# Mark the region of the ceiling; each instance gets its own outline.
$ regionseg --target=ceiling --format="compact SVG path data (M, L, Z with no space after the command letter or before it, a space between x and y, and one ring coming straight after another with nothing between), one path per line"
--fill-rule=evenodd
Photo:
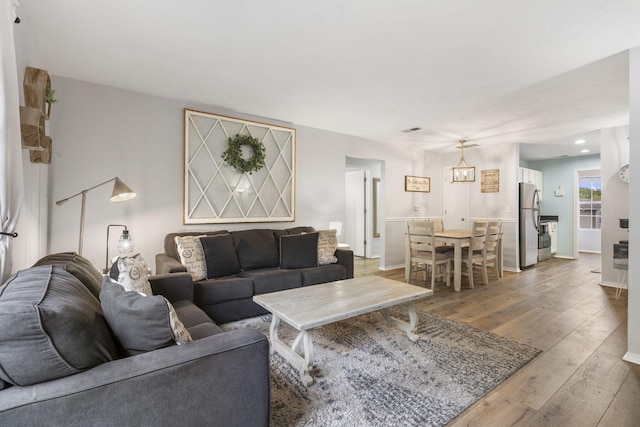
M404 146L454 152L457 140L464 139L480 145L510 143L534 144L520 149L523 159L579 154L573 141L582 135L599 152L598 129L628 124L628 49L640 46L640 1L636 0L484 0L404 0L400 1L342 0L307 1L291 0L190 0L186 1L118 0L21 0L18 9L22 27L40 52L42 64L31 64L48 70L51 74L179 100L218 106L243 113L348 134Z

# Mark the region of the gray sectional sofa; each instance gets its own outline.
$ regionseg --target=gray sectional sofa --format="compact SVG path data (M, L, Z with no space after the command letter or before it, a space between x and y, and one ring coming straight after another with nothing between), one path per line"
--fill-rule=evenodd
M164 240L164 253L156 255L156 274L165 274L187 272L187 267L181 263L175 238L186 236L211 236L213 243L207 247L206 239L202 240L209 270L216 270L217 274L207 274L207 279L194 281L194 302L218 324L267 313L264 309L253 302L253 295L346 279L353 278L353 251L341 249L335 251L335 262L321 265L317 263L316 249L311 253L307 249L313 246L313 234L318 234L313 227L297 227L282 230L264 229L254 229L238 231L189 232L169 233ZM211 261L222 260L222 268L209 265ZM311 256L305 258L305 252Z
M149 425L214 426L267 426L269 422L269 345L264 335L257 330L249 329L224 332L193 302L192 277L187 274L169 274L150 278L154 296L161 295L171 302L179 319L189 332L193 341L182 345L172 345L128 356L118 338L124 331L117 331L104 312L106 281L88 261L72 253L49 255L29 269L19 272L0 287L0 426L145 426ZM168 321L159 325L163 335L168 327ZM135 334L135 323L126 334Z

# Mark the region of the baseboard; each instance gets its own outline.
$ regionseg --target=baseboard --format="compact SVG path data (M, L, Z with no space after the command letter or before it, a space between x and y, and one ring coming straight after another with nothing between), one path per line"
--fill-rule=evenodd
M576 259L576 258L569 256L559 255L555 255L553 256L554 258L567 259L572 260Z
M380 266L379 269L384 271L397 269L400 268L404 268L405 266L404 262L403 264L390 266Z
M628 352L623 356L623 360L629 362L639 365L640 365L640 355Z
M601 281L600 284L601 286L605 286L615 288L620 288L627 289L627 285L626 283L622 283L606 281Z

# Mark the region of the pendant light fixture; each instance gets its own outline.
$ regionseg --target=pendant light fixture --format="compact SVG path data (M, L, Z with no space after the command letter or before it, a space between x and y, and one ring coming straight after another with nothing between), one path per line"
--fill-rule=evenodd
M451 169L451 182L462 182L462 183L475 181L475 167L468 165L465 160L464 155L464 144L467 140L459 140L461 152L461 158L459 164Z

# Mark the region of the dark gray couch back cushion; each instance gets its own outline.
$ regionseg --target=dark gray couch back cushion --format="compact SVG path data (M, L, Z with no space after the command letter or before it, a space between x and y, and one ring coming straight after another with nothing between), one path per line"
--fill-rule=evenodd
M51 265L57 265L62 266L70 273L82 282L93 295L98 299L101 288L102 276L96 268L85 258L73 252L60 253L48 255L40 259L34 266Z
M0 379L15 385L29 385L67 376L86 370L117 357L116 347L98 301L80 281L61 266L44 265L21 271L0 287L0 361Z
M239 262L243 271L261 268L279 267L279 250L273 230L269 229L252 229L254 230L237 231L231 232Z

